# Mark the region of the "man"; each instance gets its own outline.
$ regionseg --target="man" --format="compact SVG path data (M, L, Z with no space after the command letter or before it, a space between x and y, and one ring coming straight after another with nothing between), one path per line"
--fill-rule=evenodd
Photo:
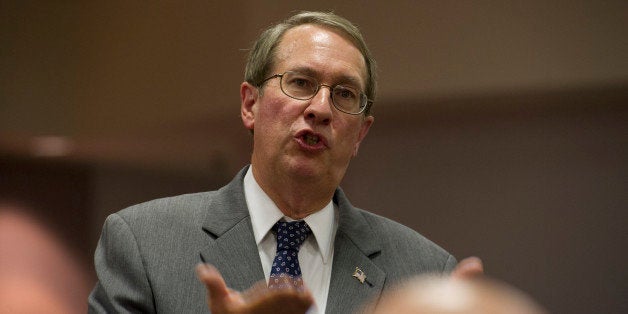
M308 310L312 313L351 313L366 301L376 298L396 280L422 273L448 273L456 264L454 257L417 233L399 224L353 207L338 186L374 120L370 110L375 91L374 63L358 29L345 19L330 13L305 12L294 16L264 32L255 44L249 56L244 82L241 86L241 115L244 126L253 132L254 144L250 167L245 167L230 184L217 191L161 199L132 207L110 216L105 224L95 257L99 282L89 298L90 312L124 312L128 311L178 313L203 312L207 293L213 313L277 313L279 309L291 314ZM299 240L296 246L280 247L288 235L294 236L293 227ZM206 293L191 269L201 260L214 266L201 265L197 268L198 276L207 287ZM284 267L277 267L291 257L296 257Z

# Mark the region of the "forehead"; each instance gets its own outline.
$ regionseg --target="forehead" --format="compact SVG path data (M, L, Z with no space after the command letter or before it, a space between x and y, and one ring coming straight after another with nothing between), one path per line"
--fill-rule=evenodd
M366 80L366 63L362 54L346 34L328 27L311 24L305 24L293 28L286 31L277 47L274 71L281 72L292 70L307 69L308 72L316 74L319 78L335 80L342 78L360 82L360 86L364 87Z

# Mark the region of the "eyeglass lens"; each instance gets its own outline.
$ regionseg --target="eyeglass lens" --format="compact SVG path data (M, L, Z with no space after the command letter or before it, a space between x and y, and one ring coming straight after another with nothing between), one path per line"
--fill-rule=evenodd
M286 72L281 77L281 90L288 96L296 99L307 100L313 98L319 90L321 86L325 86L331 88L331 96L333 105L339 110L347 113L356 114L361 112L367 101L366 96L353 87L348 86L338 85L331 87L319 84L315 78L295 72Z

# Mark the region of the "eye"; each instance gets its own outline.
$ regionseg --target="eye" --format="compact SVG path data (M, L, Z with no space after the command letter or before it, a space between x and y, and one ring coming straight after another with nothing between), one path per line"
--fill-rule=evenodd
M352 100L357 98L357 94L353 89L346 87L340 86L338 86L334 88L334 96L341 98L339 99L348 100Z
M300 89L313 90L317 85L314 79L306 76L296 74L292 74L286 77L286 82L290 88L296 88Z
M293 81L293 85L294 84L300 87L305 87L309 85L307 80L302 78L297 78Z

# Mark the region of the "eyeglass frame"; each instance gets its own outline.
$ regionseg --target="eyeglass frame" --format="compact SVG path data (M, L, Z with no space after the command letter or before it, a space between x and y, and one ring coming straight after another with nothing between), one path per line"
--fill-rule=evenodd
M300 100L309 100L314 98L320 90L322 86L330 88L330 97L333 107L342 112L346 114L353 115L359 115L365 112L368 112L368 108L372 106L373 102L364 92L360 91L359 94L364 95L364 99L366 99L366 103L361 108L359 112L355 113L346 111L338 107L335 103L333 99L333 91L337 86L343 86L339 84L331 86L331 85L319 83L317 79L308 75L302 74L298 72L294 71L287 71L280 74L275 74L262 80L260 83L256 84L259 89L268 81L275 78L280 77L280 90L287 96L293 99ZM309 98L299 98L290 95L284 90L282 81L283 77L286 73L294 73L299 74L306 77L312 78L317 84L316 90L314 92Z

